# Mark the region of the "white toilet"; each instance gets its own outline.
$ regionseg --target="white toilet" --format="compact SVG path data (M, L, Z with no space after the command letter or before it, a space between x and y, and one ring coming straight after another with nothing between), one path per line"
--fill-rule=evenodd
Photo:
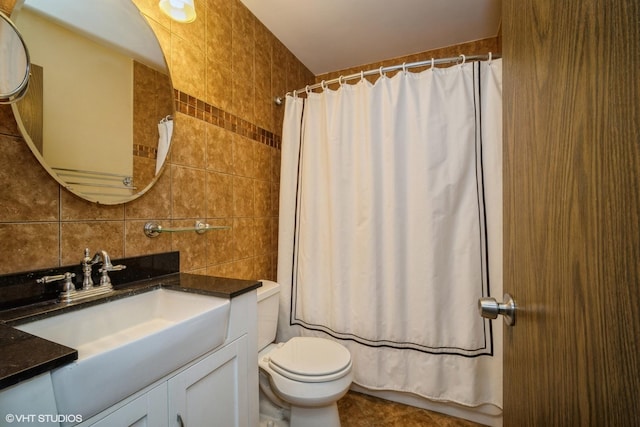
M262 280L262 287L258 288L258 361L260 373L260 397L261 419L275 419L260 425L279 427L285 424L288 417L290 427L340 427L340 422L336 403L348 390L353 378L351 356L347 348L336 342L324 338L308 337L295 337L284 343L274 343L277 327L280 285L272 281Z

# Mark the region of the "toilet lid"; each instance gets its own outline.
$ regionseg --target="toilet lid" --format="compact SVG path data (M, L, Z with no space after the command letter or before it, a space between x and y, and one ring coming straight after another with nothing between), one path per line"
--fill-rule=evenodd
M324 338L308 337L293 337L281 347L272 351L268 358L270 367L285 377L298 381L309 382L324 382L339 378L347 374L351 367L351 358L350 353L345 347L338 343Z

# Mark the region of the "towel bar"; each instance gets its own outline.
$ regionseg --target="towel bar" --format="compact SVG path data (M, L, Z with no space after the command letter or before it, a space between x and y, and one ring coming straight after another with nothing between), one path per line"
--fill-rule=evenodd
M147 237L157 237L160 233L169 232L179 232L194 231L199 234L202 234L210 230L219 230L230 229L230 226L213 226L209 224L200 221L196 221L194 227L189 227L167 228L163 227L159 224L154 222L147 222L144 226L144 232Z

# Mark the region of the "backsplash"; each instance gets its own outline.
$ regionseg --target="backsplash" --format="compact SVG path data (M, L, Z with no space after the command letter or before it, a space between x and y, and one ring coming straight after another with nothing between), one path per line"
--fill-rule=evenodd
M82 288L83 274L81 264L76 264L15 274L0 275L0 310L4 310L17 307L56 299L60 292L61 282L54 282L46 284L39 284L36 280L45 276L61 275L67 272L75 274L74 282L77 288ZM123 270L110 272L109 275L115 288L121 285L173 274L180 271L180 260L178 251L128 258L111 260L114 265L124 264L127 268ZM100 280L99 266L93 268L92 280L98 284Z
M87 202L71 194L50 177L30 152L20 134L10 106L0 106L0 274L47 269L80 264L83 248L108 251L114 260L163 252L180 251L180 271L219 276L252 279L276 279L280 138L284 107L274 105L273 98L314 81L314 76L237 0L195 0L199 18L192 24L178 24L161 15L155 0L135 0L158 37L170 67L176 98L175 130L169 162L155 186L139 199L123 205L105 206ZM155 238L145 237L143 225L151 220L167 227L190 227L196 220L232 227L227 230L214 230L204 234L188 233L163 234ZM15 1L0 0L0 9L9 14Z

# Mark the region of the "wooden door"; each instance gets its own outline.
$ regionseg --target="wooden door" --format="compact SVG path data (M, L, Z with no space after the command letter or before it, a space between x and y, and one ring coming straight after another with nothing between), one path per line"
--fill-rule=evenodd
M640 426L640 46L640 0L603 1L589 0L503 0L504 218L504 290L512 295L519 306L516 326L505 328L504 375L504 426Z

